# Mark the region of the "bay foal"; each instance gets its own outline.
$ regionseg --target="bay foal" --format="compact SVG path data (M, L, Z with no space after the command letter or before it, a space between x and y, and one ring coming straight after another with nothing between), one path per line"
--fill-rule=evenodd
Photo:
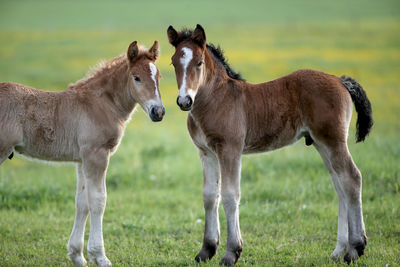
M69 258L75 266L86 266L86 261L83 255L84 233L87 217L90 212L90 233L88 243L88 258L99 266L112 266L105 254L102 230L102 223L106 200L106 185L105 181L110 155L115 152L124 133L125 126L137 104L141 106L153 121L161 121L164 114L164 108L162 104L158 87L160 75L158 68L154 64L160 54L157 40L149 50L139 47L136 41L129 46L127 53L113 59L94 70L89 76L69 86L67 90L60 92L47 92L10 82L0 83L0 164L8 157L12 157L14 150L29 157L51 161L66 161L75 162L77 167L76 216L72 232L68 244Z
M203 246L196 258L197 262L209 260L216 254L220 234L218 212L219 200L221 195L227 221L227 250L221 263L227 265L234 265L240 256L242 249L242 241L239 224L240 175L242 154L269 151L288 145L305 136L307 146L313 144L320 154L331 175L338 197L339 207L337 245L331 256L336 260L345 254L345 262L354 261L363 254L367 241L363 220L361 201L361 175L352 159L347 146L348 130L352 113L352 99L358 112L357 129L357 141L363 141L373 125L370 103L364 91L356 81L348 77L341 78L312 70L300 70L276 80L259 84L251 84L246 82L236 73L228 65L220 49L206 43L206 36L202 27L198 24L194 31L186 30L178 32L170 25L167 32L169 41L176 49L172 58L179 90L177 102L181 109L189 112L187 122L188 129L194 144L198 147L204 174L203 194L205 213L205 228Z

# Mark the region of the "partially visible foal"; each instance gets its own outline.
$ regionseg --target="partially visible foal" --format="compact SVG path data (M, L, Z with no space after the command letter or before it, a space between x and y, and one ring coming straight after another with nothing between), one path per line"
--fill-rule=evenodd
M194 143L198 148L203 167L204 178L203 193L205 212L205 229L202 249L196 257L196 261L206 261L215 255L219 241L219 226L218 207L221 194L227 221L227 250L221 262L226 265L234 265L240 256L242 249L242 241L239 224L240 175L242 154L270 151L293 143L304 136L308 145L314 144L330 173L338 196L339 207L337 245L331 256L336 260L346 253L344 258L346 262L354 261L363 254L367 242L363 219L361 201L361 175L352 159L347 146L348 130L352 113L352 99L358 112L357 129L357 141L363 141L370 131L373 123L370 103L364 91L356 81L348 77L341 78L312 70L300 70L276 80L260 84L248 84L236 73L228 65L220 49L206 43L205 31L198 24L194 31L186 30L178 33L171 25L167 30L169 41L176 49L172 58L179 90L177 103L182 110L189 111L187 122L190 135Z
M112 266L105 254L102 230L102 223L106 200L106 185L105 181L110 155L115 152L124 133L126 124L138 103L153 121L161 121L165 113L158 88L160 76L160 72L154 64L160 54L157 40L149 50L139 47L136 41L130 44L127 53L113 59L94 70L89 76L69 86L67 90L60 92L47 92L10 82L0 83L0 164L8 157L12 157L14 150L24 155L44 160L77 162L76 218L68 244L69 258L75 266L86 266L86 261L83 255L84 233L87 218L90 211L90 233L88 243L88 258L99 266Z

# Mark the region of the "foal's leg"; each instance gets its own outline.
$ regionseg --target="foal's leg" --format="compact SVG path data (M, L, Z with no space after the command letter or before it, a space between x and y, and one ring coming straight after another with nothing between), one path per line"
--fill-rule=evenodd
M220 164L221 174L221 193L223 205L225 211L227 222L227 249L226 253L222 259L221 264L232 266L237 262L241 254L242 248L242 239L240 231L239 220L240 183L241 159L241 152L232 151L232 149L226 149L218 152L218 156Z
M77 167L77 183L75 203L76 207L76 212L74 224L70 238L68 244L68 256L72 263L76 266L86 266L87 263L83 255L84 237L85 226L89 211L87 195L87 192L85 184L85 179L82 168L82 164L78 162Z
M348 243L348 217L347 215L348 211L347 206L343 192L341 189L338 189L339 185L338 182L339 176L332 179L335 181L334 183L338 196L338 225L337 240L337 244L334 250L331 255L332 260L339 260L347 250L349 246Z
M349 248L344 258L344 260L348 263L355 261L364 254L364 252L367 242L367 238L363 219L362 206L362 177L360 172L354 163L350 155L347 150L347 157L345 161L345 170L340 180L340 184L343 189L347 201L348 213Z
M361 174L354 163L349 152L346 144L345 143L333 148L326 148L326 155L328 155L328 160L335 175L337 186L340 190L339 198L342 198L344 202L344 210L347 210L348 241L349 245L344 260L348 263L355 261L364 254L364 250L367 243L367 238L365 232L365 228L363 220L361 196L362 186L362 179ZM339 206L339 217L340 215L340 204ZM343 233L346 226L343 226Z
M102 222L107 198L106 189L105 178L109 160L109 151L103 148L96 149L85 149L82 154L83 162L83 169L86 180L86 185L90 215L90 231L88 243L88 255L90 260L102 267L111 266L111 263L105 254L102 230Z
M203 187L203 197L205 213L205 229L202 249L195 258L197 262L209 260L215 255L219 242L220 229L219 226L219 218L218 211L220 196L220 170L218 160L216 156L213 152L205 151L200 150L200 156L202 163L204 180Z
M316 148L320 154L332 178L333 183L338 196L338 223L337 242L336 249L332 252L331 257L332 259L337 260L344 255L348 248L348 224L347 207L344 193L339 183L339 177L334 170L329 160L329 151L321 146L322 145L315 144Z

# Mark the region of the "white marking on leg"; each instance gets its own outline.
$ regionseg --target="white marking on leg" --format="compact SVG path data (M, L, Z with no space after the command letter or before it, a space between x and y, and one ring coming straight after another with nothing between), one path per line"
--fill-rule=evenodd
M222 190L222 200L224 208L226 214L226 218L228 227L228 231L227 250L235 250L237 245L241 245L242 241L240 230L239 219L239 205L240 197L239 188L231 189L226 188L223 185Z
M85 179L82 170L81 164L77 164L77 180L76 199L75 197L76 205L76 214L74 224L70 238L68 244L68 256L72 263L76 266L86 266L86 261L83 255L84 237L85 226L89 211L88 204L87 195L87 191L85 187Z
M156 77L157 72L157 68L151 61L149 64L151 72L151 77L154 82L155 86L155 93L156 97L159 97L160 96L159 91L157 84Z
M99 150L95 153L93 153L93 148L83 148L83 168L86 181L86 187L89 207L90 215L90 230L88 244L88 255L90 260L99 266L106 267L111 267L111 263L105 254L104 243L103 239L102 226L103 217L107 198L105 178L109 159L109 151L105 150Z
M351 171L345 174L347 176L341 182L344 188L344 191L346 195L347 205L348 227L348 233L349 247L348 252L352 261L356 260L359 256L359 249L364 249L365 241L365 228L363 220L362 210L361 195L361 186L359 187L356 185L350 185L350 183L353 183L352 179L357 179L351 173ZM364 247L356 249L355 248L360 245ZM361 174L359 177L361 178Z
M214 245L218 245L219 239L220 230L219 221L218 210L220 198L220 170L218 160L216 156L212 155L208 151L208 155L201 153L201 157L203 168L204 174L203 197L205 212L205 227L204 240Z
M346 202L348 225L348 240L349 246L347 252L346 258L350 259L353 261L357 260L359 256L363 254L365 245L365 229L362 212L361 193L361 187L362 179L361 174L355 165L346 147L344 150L346 154L341 156L342 160L340 165L337 167L338 179L341 188Z
M332 176L333 181L338 194L339 200L345 203L339 203L338 232L338 241L336 249L332 254L332 258L337 258L343 252L344 244L347 238L346 246L347 250L347 255L344 257L354 261L357 260L359 251L357 251L356 246L362 245L364 247L358 247L359 250L364 248L365 236L365 228L362 215L361 192L361 175L359 171L352 160L347 147L342 147L340 150L332 151L325 147L319 146L321 147L316 146L329 170Z
M237 158L231 155L226 154L219 157L221 172L221 193L223 205L225 211L227 223L227 245L226 252L222 260L223 264L230 265L234 265L240 254L242 246L242 240L240 231L239 218L240 187L240 177L241 163L240 156Z
M332 252L331 257L332 259L337 260L347 251L349 245L348 242L348 214L346 202L347 202L340 180L343 179L335 170L331 161L332 153L327 147L321 144L315 143L315 146L322 158L325 165L329 171L335 189L338 197L338 213L337 242L335 250Z
M179 89L179 96L184 97L185 97L187 93L186 90L186 74L187 68L193 57L193 52L190 48L184 47L182 48L183 54L183 55L180 59L180 63L182 64L183 68L183 74L181 86Z
M348 218L347 213L348 213L345 196L339 184L339 179L336 174L332 174L332 178L338 197L338 223L337 242L336 249L332 252L331 257L332 259L337 260L341 258L346 251L348 247Z
M90 231L88 243L88 254L90 259L99 266L112 266L105 254L103 237L102 226L103 217L105 208L107 195L103 186L99 187L99 181L92 179L88 179L86 184L88 188L88 199L90 211Z

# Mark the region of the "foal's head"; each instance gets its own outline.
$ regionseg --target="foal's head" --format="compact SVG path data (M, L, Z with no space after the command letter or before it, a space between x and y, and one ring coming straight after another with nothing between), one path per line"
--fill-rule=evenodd
M129 71L130 79L128 79L128 83L133 93L135 99L150 117L152 121L161 121L165 113L165 110L162 104L159 89L159 80L161 76L160 72L156 66L155 63L159 56L159 46L157 41L155 41L152 47L148 50L141 48L139 48L136 41L135 41L130 44L127 52L127 56L129 63Z
M202 84L204 80L205 68L204 60L206 48L206 36L203 28L198 24L193 32L189 31L183 31L179 33L170 25L167 31L169 41L175 48L175 52L172 58L172 63L174 67L179 90L179 95L177 99L177 103L182 110L186 111L190 110L198 89Z

